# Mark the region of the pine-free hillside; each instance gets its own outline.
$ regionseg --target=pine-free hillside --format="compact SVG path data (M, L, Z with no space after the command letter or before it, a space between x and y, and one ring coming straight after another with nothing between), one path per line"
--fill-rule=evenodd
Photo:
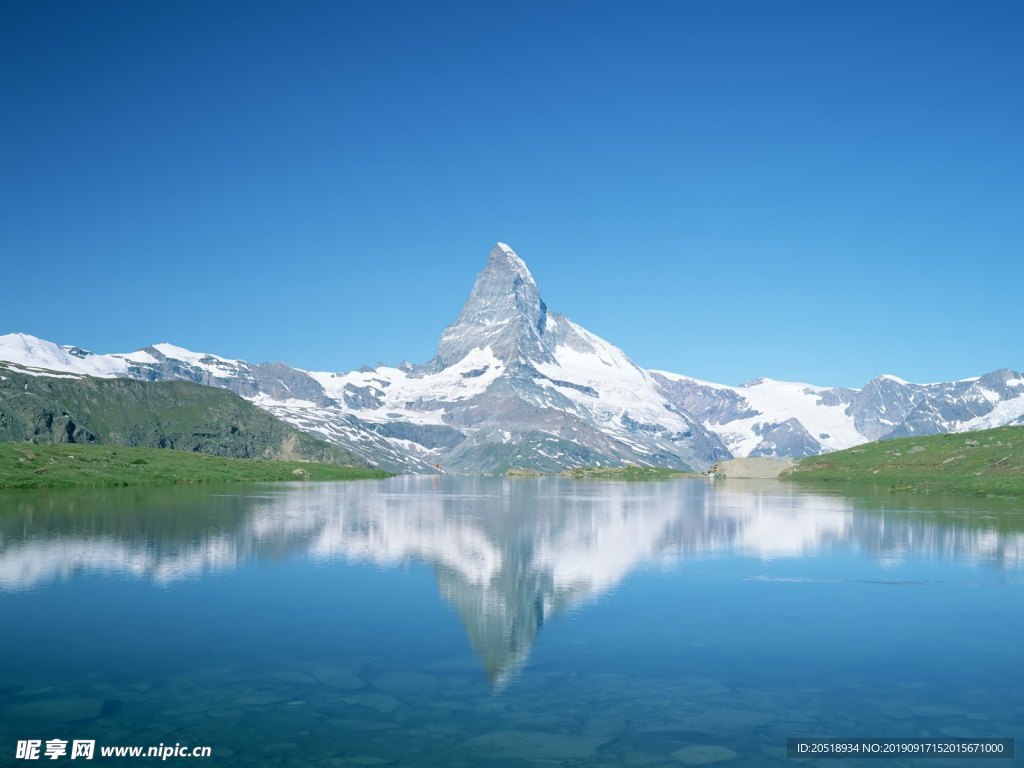
M782 478L802 482L872 484L900 491L1024 497L1024 426L1008 426L982 431L885 440L846 450L801 460L795 467L783 474Z
M272 460L307 461L349 466L366 466L366 462L348 450L297 430L229 391L181 381L148 382L129 379L112 379L63 374L31 375L0 365L0 442L50 444L90 444L167 449L204 453L223 457Z
M150 448L130 448L97 444L62 444L40 445L21 443L0 443L0 489L30 488L95 487L240 482L299 481L335 481L387 477L389 473L369 468L305 462L231 458L200 453Z

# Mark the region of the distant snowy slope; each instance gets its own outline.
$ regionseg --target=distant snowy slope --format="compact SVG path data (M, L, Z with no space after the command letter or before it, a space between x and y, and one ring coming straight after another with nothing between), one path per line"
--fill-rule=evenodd
M33 371L52 371L106 378L123 377L127 376L129 362L124 355L94 355L76 347L62 346L22 333L12 333L0 336L0 359L24 369L29 373ZM146 357L145 353L133 353Z
M734 455L739 457L775 455L801 457L851 447L868 440L856 429L850 407L856 396L856 389L826 388L801 383L785 382L762 378L737 386L714 384L663 371L651 371L652 375L672 402L689 410L718 435Z
M1024 425L1024 397L1017 398L1000 402L988 413L965 422L959 423L957 431L966 431L987 429L1007 425Z
M860 389L819 387L806 384L759 379L737 386L715 384L664 371L651 371L669 399L696 415L708 429L716 433L736 456L778 455L800 457L845 448L878 439L984 428L1019 422L1024 416L1024 376L1013 371L1003 370L959 381L916 384L886 373L877 377Z

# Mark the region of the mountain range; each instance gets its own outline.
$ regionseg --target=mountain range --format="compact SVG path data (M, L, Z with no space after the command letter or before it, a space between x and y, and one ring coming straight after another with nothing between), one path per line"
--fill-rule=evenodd
M634 464L701 470L729 456L810 456L879 439L1024 423L1024 373L1006 369L959 381L917 385L891 375L878 376L859 389L757 379L735 386L710 383L672 372L642 369L618 348L548 307L525 263L508 245L497 243L456 320L442 332L436 356L426 363L326 372L300 370L281 363L249 363L161 343L128 354L99 354L17 333L0 336L0 362L19 376L126 378L147 381L187 381L231 391L294 427L341 446L380 468L404 472L497 473L515 467L553 472L568 467Z

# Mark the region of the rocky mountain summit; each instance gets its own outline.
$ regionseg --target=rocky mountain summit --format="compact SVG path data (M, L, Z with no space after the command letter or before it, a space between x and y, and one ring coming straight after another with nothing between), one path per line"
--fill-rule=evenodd
M548 308L526 264L508 245L497 243L456 320L443 331L435 358L420 365L381 366L344 373L304 371L279 363L250 363L192 351L164 342L127 354L100 355L21 334L0 335L0 360L25 375L77 375L131 378L151 381L182 380L230 390L299 429L342 446L382 468L399 471L498 472L516 468L556 471L570 467L633 464L704 470L724 458L753 456L810 456L881 438L981 428L1024 422L1024 374L1007 369L953 383L913 384L891 375L878 376L860 390L758 379L736 386L711 383L670 372L641 370L623 351Z
M399 368L383 367L344 374L311 373L341 410L359 418L375 433L403 441L422 459L454 472L498 472L517 467L554 471L565 467L633 463L700 469L725 455L725 447L690 414L666 400L652 376L634 364L622 351L548 309L527 266L508 246L498 243L492 251L456 321L443 331L435 358L424 365ZM316 410L294 403L277 411L284 419L317 419Z

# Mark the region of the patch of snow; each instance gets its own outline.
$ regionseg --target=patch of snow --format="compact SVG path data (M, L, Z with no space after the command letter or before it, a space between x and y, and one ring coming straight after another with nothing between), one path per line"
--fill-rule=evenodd
M309 375L323 387L328 396L337 401L342 410L358 415L360 419L371 421L385 421L398 419L417 424L443 424L444 403L466 400L482 393L504 371L504 365L494 354L490 347L478 348L465 355L463 359L439 372L415 377L398 368L383 366L371 371L355 371L343 374L309 371ZM358 388L372 387L381 391L381 407L377 409L353 408L347 405L344 399L348 385ZM463 376L483 370L481 375Z
M314 409L318 406L315 401L303 400L296 398L290 398L282 400L276 399L264 393L259 393L257 395L245 398L260 408L267 409L274 406L279 407L295 409Z
M8 368L8 370L24 375L35 377L72 379L78 380L85 377L82 375L68 372L64 372L48 369L30 368L30 367L11 364Z
M980 396L991 403L997 403L1002 401L1002 397L997 393L979 386L977 391Z
M958 432L990 429L1008 424L1024 416L1024 396L998 402L989 413L956 425L954 431Z

